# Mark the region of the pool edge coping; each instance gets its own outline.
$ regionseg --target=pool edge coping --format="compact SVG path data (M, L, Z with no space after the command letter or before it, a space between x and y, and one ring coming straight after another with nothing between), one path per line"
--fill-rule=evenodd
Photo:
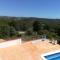
M54 50L56 51L48 52L47 52L41 55L41 57L43 60L47 60L45 57L45 56L53 54L60 52L60 50Z

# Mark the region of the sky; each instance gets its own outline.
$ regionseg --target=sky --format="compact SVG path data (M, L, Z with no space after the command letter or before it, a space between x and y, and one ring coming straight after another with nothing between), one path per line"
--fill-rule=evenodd
M0 0L0 16L10 16L23 17L33 17L46 18L60 18L60 0Z

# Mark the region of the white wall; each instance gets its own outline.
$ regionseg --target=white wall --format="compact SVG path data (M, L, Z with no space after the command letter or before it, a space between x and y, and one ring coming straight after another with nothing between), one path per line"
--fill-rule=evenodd
M33 40L32 43L37 43L43 40L45 41L49 39L36 39L38 40Z
M14 45L21 45L21 38L19 39L17 39L5 42L1 43L0 44L0 48L4 48Z

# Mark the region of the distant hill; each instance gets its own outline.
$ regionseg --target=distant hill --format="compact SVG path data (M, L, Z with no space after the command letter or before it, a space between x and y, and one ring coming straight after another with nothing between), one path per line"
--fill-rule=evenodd
M13 19L22 20L20 19L25 20L50 20L53 21L51 20L55 21L58 20L59 22L60 19L55 19L43 18L31 17L17 17L5 16L0 16L0 19L4 18L5 19Z
M60 24L60 19L55 19L43 18L31 17L16 17L4 16L0 16L0 24L2 24L2 22L7 23L7 22L16 21L17 23L17 21L23 24L24 22L26 23L28 23L26 22L31 23L35 21L38 21L43 23L52 24Z

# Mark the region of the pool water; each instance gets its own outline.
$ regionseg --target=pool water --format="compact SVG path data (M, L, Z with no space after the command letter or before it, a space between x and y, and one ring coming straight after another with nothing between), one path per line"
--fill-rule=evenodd
M60 60L60 52L57 53L46 56L44 57L48 60Z

